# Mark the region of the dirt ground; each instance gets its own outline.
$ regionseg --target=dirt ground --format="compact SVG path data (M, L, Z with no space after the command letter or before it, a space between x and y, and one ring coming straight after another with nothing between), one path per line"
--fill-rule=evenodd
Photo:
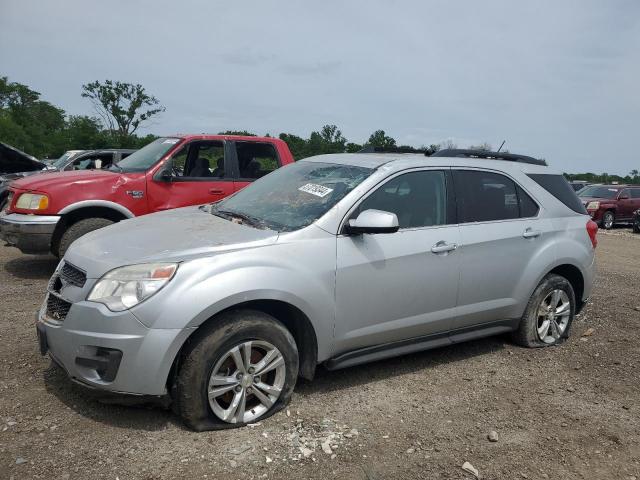
M184 428L171 412L155 407L127 407L101 404L67 380L64 374L38 353L33 316L42 300L48 278L56 265L54 258L23 256L17 250L0 246L0 478L125 479L203 478L246 479L256 478L437 479L474 479L460 467L467 461L473 465L484 479L640 479L640 235L633 235L628 228L599 234L597 281L591 303L575 321L571 339L561 347L531 350L518 347L502 336L333 372L320 368L314 381L298 384L289 409L251 428L197 434ZM489 431L497 431L497 442L488 441Z

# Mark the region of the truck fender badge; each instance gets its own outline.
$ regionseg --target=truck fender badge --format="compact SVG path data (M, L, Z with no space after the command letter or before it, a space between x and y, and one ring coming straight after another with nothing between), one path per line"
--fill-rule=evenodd
M129 190L125 192L127 193L125 194L129 195L135 199L143 198L144 194L144 192L139 190Z

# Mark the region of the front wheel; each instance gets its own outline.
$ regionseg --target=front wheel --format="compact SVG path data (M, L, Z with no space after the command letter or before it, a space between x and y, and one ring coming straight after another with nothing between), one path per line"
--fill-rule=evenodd
M531 347L542 347L555 345L560 343L569 336L570 329L575 313L575 293L569 281L563 277L555 274L548 274L540 283L532 295L522 318L518 329L513 334L514 341L522 346Z
M62 235L57 246L52 248L52 253L59 258L62 258L71 244L80 237L92 231L105 227L114 223L113 221L105 218L87 218L78 221L67 228Z
M640 215L638 215L634 220L633 227L633 231L636 233L640 233Z
M227 312L202 329L187 346L183 363L177 377L174 393L175 409L189 427L197 431L239 427L269 417L289 403L297 379L299 363L297 346L290 332L274 318L262 312L247 310Z
M606 211L603 215L601 222L601 224L602 228L607 229L607 230L612 228L614 224L615 220L614 212L610 211Z

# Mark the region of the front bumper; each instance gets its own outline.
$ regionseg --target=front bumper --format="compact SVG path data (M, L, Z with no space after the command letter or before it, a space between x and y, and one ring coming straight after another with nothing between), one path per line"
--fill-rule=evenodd
M60 220L60 216L29 215L12 213L13 214L0 214L0 236L6 243L19 249L24 253L29 254L37 254L48 253L50 250L52 237L56 226Z
M41 353L46 353L65 370L71 379L91 388L116 393L155 396L167 396L167 380L174 360L184 342L192 331L191 329L154 329L146 327L129 311L111 312L102 304L83 301L72 304L64 320L57 320L46 315L46 301L37 316L37 327Z

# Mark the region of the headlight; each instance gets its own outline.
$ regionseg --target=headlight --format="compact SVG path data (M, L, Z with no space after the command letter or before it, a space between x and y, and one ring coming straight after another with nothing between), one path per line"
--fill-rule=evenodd
M588 203L586 207L587 210L598 210L600 206L600 202L598 201L592 201Z
M42 194L22 193L18 198L16 204L16 208L20 209L35 210L44 210L48 208L49 200L47 196Z
M133 307L156 293L172 279L178 267L176 263L152 263L148 264L131 265L112 270L103 276L94 286L86 300L105 304L111 311L122 311Z

